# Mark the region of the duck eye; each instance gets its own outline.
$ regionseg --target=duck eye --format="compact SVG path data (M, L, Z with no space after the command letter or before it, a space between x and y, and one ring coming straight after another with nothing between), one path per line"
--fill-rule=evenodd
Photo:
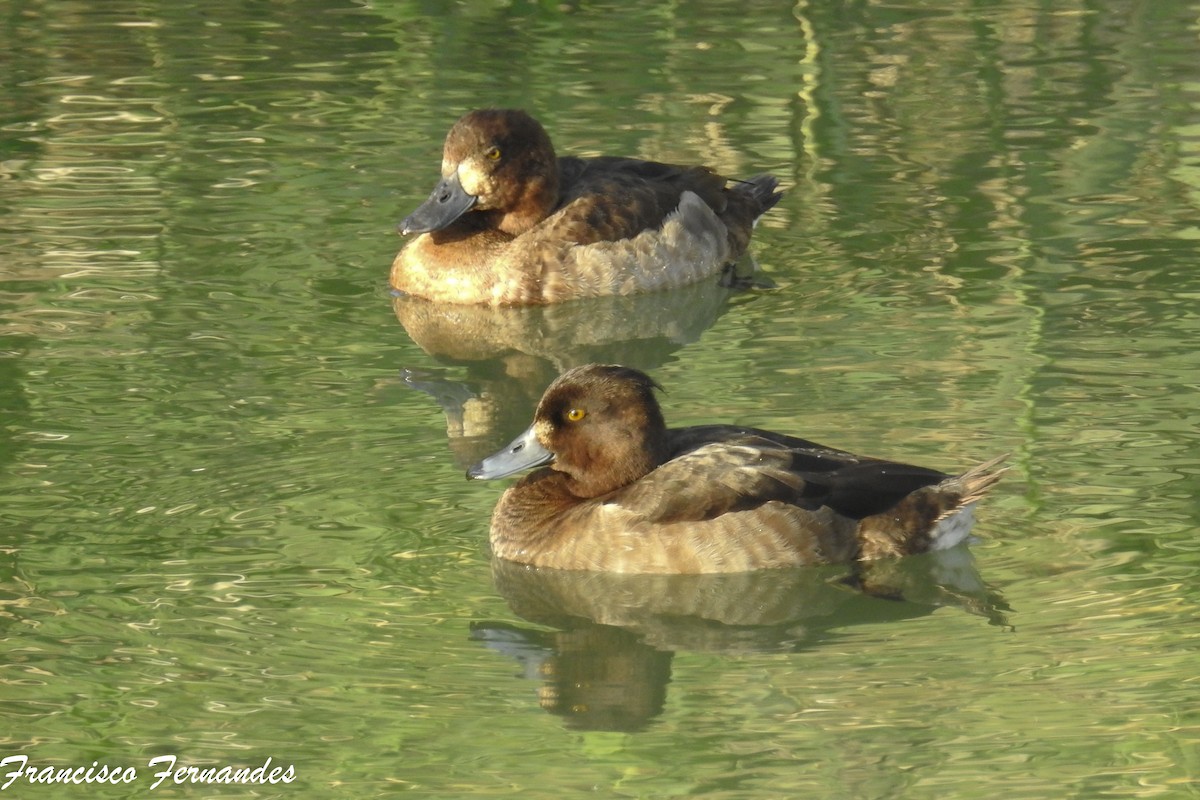
M501 153L500 149L494 145L484 152L487 159L495 161L500 159Z
M576 407L572 407L566 413L566 419L572 422L577 422L582 420L586 416L586 412L582 409Z

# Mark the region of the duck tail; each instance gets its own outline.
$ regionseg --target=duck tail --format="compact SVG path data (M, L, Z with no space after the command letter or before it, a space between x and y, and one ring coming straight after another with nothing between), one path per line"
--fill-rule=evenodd
M731 188L737 192L746 196L750 200L754 210L754 222L756 223L761 216L776 205L783 196L782 192L776 191L779 184L778 179L768 173L745 179L736 179L736 185Z
M857 532L860 545L860 559L869 560L951 548L966 539L974 523L973 505L1000 479L1007 468L1000 466L1009 457L1005 454L982 463L965 472L912 492L887 511L861 519Z

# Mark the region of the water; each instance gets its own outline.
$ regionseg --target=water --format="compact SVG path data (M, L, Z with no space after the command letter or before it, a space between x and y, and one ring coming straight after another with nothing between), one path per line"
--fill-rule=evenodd
M0 327L0 758L25 753L31 765L135 767L135 787L11 785L13 796L376 796L406 790L431 796L996 797L1197 796L1197 756L1197 389L1200 73L1195 65L1197 3L957 2L646 5L346 3L164 5L6 0L0 111ZM652 371L673 424L727 421L777 428L846 448L951 470L1009 450L1014 469L984 505L973 551L885 566L871 577L876 595L854 591L844 569L707 580L540 579L491 569L485 547L487 517L501 487L464 481L461 468L523 427L541 387L565 364L614 359ZM390 298L385 285L398 221L429 192L446 128L465 108L521 104L543 120L561 150L711 163L729 174L778 173L788 194L759 227L752 252L773 287L735 295L712 289L543 310L447 311ZM248 787L158 786L147 761L168 754L191 766L295 765L293 783Z

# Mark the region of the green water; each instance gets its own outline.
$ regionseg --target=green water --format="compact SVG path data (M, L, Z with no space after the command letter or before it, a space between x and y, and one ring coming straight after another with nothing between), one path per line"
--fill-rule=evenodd
M708 2L655 4L346 2L174 3L0 0L0 720L0 759L25 754L31 766L136 768L131 786L9 785L11 797L374 797L405 791L436 797L993 798L1198 797L1200 365L1200 4L1193 2ZM778 428L837 446L951 470L1009 450L1014 469L981 507L973 558L915 559L880 570L887 598L854 592L839 569L704 581L540 578L491 569L484 538L500 485L465 482L462 467L524 426L539 390L564 364L621 360L653 372L672 423L728 421ZM543 120L562 152L623 154L780 175L788 195L758 227L752 252L774 287L731 296L713 289L536 311L446 312L389 297L385 278L400 241L393 228L431 189L446 128L466 108L520 104ZM293 782L250 786L153 785L152 759L170 754L184 767L293 765Z

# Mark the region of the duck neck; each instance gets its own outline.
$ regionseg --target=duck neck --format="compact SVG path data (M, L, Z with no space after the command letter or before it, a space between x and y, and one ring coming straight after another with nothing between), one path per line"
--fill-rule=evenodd
M586 473L571 475L567 485L570 492L577 497L587 499L596 498L632 484L652 471L661 463L661 459L651 452L625 452L597 457Z
M523 234L541 222L555 210L559 200L559 186L556 159L547 165L534 176L525 181L520 197L511 205L511 209L502 214L497 229L514 237Z

